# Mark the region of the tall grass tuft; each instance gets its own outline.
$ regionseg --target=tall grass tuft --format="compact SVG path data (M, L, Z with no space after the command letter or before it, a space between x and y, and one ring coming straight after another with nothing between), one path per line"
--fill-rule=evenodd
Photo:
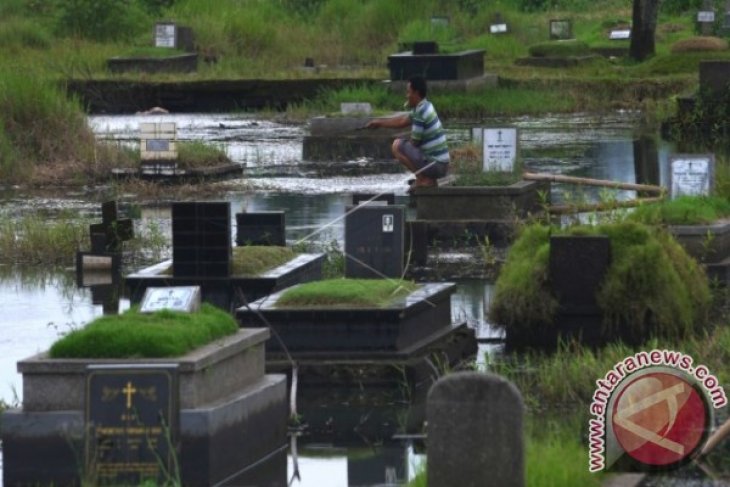
M76 251L88 246L89 239L88 226L90 222L67 216L52 220L39 215L30 215L16 220L6 216L0 218L0 262L7 264L62 264L67 265L72 263Z
M0 179L6 182L22 182L32 177L50 182L67 179L84 172L84 165L93 160L94 137L77 102L70 99L47 78L36 72L28 72L0 68L0 135L0 148L3 158L0 164Z

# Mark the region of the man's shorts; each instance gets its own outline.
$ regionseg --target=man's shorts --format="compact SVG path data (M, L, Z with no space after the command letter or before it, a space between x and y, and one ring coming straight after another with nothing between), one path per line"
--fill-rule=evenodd
M418 171L418 174L434 179L438 179L444 177L447 173L449 164L436 162L432 164L428 162L420 148L414 146L410 140L401 138L398 147L399 151L407 157L414 165Z

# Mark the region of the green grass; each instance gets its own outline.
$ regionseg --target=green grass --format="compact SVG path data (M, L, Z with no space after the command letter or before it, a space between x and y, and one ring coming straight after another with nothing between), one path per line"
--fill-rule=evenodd
M179 167L188 169L197 168L213 167L227 164L231 164L231 162L222 146L214 144L197 141L184 141L178 143L178 163Z
M122 57L131 57L154 58L159 58L175 56L186 54L184 50L150 46L137 46L126 50L119 55Z
M233 247L233 275L240 276L255 276L284 264L295 257L297 253L288 247L272 246L261 246L246 245Z
M525 227L511 249L497 281L495 295L491 303L490 314L495 323L504 328L511 328L521 334L528 334L536 327L552 327L558 300L551 294L548 282L549 240L551 235L607 235L611 243L612 260L596 298L604 316L604 333L615 336L619 325L628 326L635 339L646 335L649 330L660 336L688 337L705 323L710 302L710 293L706 276L696 263L667 232L632 222L620 222L593 226L577 226L561 229L536 224Z
M333 279L303 284L285 291L279 298L276 307L323 306L366 307L385 307L395 299L409 294L418 287L414 282L399 280L360 279Z
M121 315L107 316L96 319L83 328L73 331L53 344L49 351L50 358L154 358L177 357L219 338L235 333L239 329L235 319L228 313L204 303L198 313L186 313L164 310L144 315L134 308Z
M658 203L639 206L628 218L648 224L693 225L700 224L709 224L730 216L730 202L727 198L715 197L697 197L685 196L672 200L668 200Z
M542 43L530 46L529 51L530 55L536 57L562 57L583 56L591 54L589 47L585 42L571 40L569 41L554 41Z

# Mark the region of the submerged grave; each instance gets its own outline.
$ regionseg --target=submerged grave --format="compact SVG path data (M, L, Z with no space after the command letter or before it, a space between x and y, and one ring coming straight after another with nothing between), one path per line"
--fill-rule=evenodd
M303 138L302 154L304 161L349 161L364 158L389 161L393 159L391 147L394 138L403 134L403 129L390 129L366 130L365 126L371 119L370 114L371 110L369 104L348 104L342 103L340 113L315 117L309 120L310 134ZM347 105L355 105L352 110ZM399 165L392 164L397 170Z
M143 269L125 277L125 284L130 293L131 302L138 302L148 287L180 286L197 285L201 287L203 300L228 310L235 303L242 304L246 301L252 301L275 291L297 283L320 279L324 254L299 254L272 268L259 269L255 274L237 271L238 267L246 264L245 257L246 247L237 247L235 253L232 247L230 204L219 202L179 202L172 204L173 258ZM238 253L244 256L237 265L234 258ZM248 218L254 214L248 213Z
M267 329L237 330L235 322L225 313L209 306L204 311L212 322L229 328L232 333L179 356L159 358L126 358L127 354L102 354L102 358L54 358L58 353L55 348L18 362L18 369L23 375L23 407L3 412L3 476L5 485L77 485L84 481L93 483L136 484L147 478L162 484L177 477L183 485L206 486L225 482L247 486L258 481L279 485L286 482L286 434L287 406L284 376L264 375L264 342L270 337ZM195 318L194 314L163 312L147 316L148 323L166 331L181 317ZM80 348L66 348L68 355L75 356L99 350L82 343ZM134 325L106 321L111 332ZM156 341L163 346L166 340L142 337L146 344ZM80 332L91 332L91 325ZM134 319L132 311L125 319Z

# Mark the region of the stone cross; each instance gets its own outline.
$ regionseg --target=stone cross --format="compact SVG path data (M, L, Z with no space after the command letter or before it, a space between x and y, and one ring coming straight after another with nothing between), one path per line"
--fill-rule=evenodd
M503 378L494 374L477 372L458 372L441 379L430 389L427 400L427 475L429 487L481 487L489 485L504 487L524 487L523 403L521 395L514 385Z
M93 253L119 253L122 249L122 242L131 239L134 235L132 219L118 219L117 201L109 201L102 204L102 223L94 224L90 225L91 248Z

